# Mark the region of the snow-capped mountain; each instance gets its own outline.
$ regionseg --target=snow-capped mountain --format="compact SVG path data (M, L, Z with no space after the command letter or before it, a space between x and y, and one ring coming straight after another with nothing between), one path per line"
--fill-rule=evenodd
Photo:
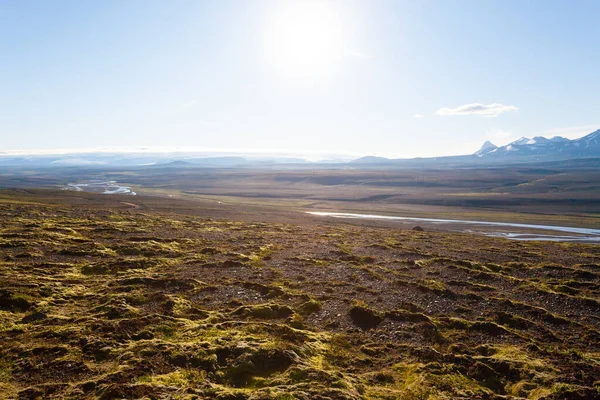
M489 141L486 141L481 147L475 154L478 155L484 154L492 151L498 148L499 147Z
M481 159L487 159L496 161L501 159L512 160L534 161L539 160L563 160L581 158L600 158L600 129L579 139L571 140L561 137L546 138L541 136L530 138L523 137L504 146L498 147L492 145L489 141L484 144L481 149L474 154Z
M596 147L596 148L600 146L600 129L583 137L574 141L575 143L578 147L580 146L586 148Z

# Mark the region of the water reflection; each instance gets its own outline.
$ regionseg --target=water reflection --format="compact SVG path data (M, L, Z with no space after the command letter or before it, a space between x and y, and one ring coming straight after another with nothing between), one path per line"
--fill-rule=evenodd
M80 183L69 183L66 189L69 190L91 192L95 193L108 194L119 194L136 195L136 192L132 191L131 187L119 185L116 181L90 181L92 182Z
M394 220L412 222L421 222L439 225L445 225L450 230L461 231L481 234L489 236L502 237L517 240L535 240L600 243L600 229L581 228L560 226L527 224L498 222L423 218L376 215L332 212L308 212L308 214L320 216L339 218L383 220ZM534 230L549 232L558 232L567 233L571 235L556 235L545 233L531 233L530 230ZM473 230L468 228L473 226L474 225L484 229ZM502 229L495 231L494 227ZM517 228L517 230L513 230L509 228Z

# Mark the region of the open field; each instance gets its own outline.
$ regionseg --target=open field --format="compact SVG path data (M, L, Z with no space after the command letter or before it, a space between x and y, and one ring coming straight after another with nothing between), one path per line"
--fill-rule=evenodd
M281 170L259 169L226 169L139 167L126 169L106 168L49 168L27 171L9 169L0 174L0 187L46 188L61 188L70 183L85 182L94 179L117 182L131 187L140 194L182 197L201 197L233 199L237 202L261 204L267 203L308 208L322 208L355 211L419 212L424 216L437 212L450 213L478 212L486 214L518 213L559 216L593 217L592 224L597 223L600 212L600 173L598 169L575 163L548 169L545 165L516 167L421 169L361 169L348 167L342 168L301 168Z
M0 191L0 397L11 398L368 399L600 399L600 246L549 242L519 242L464 234L393 229L384 224L320 219L274 206L247 205L225 206L213 200L98 195L89 193L30 190Z

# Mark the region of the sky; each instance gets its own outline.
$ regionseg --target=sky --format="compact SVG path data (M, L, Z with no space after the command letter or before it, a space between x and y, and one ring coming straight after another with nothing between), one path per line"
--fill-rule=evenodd
M500 146L523 136L561 136L576 138L600 128L600 0L501 0L333 0L329 1L259 0L89 0L0 0L0 151L49 151L54 149L165 148L241 149L250 152L320 153L401 157L432 156L473 153L488 139Z

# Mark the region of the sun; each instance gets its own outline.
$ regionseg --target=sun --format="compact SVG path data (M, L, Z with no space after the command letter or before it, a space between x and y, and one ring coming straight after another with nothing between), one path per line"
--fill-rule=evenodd
M285 4L274 16L267 36L269 52L269 56L274 66L281 72L289 76L310 78L330 75L336 68L344 55L344 36L342 19L331 2L314 0L296 0Z

